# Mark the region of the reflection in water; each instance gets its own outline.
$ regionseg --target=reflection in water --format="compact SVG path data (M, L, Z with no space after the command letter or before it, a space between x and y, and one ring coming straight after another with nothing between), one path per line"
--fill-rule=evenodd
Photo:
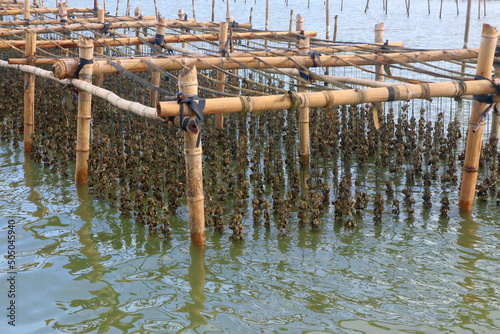
M483 254L476 250L476 244L484 239L476 235L479 227L479 224L472 219L470 213L462 213L461 216L464 220L460 223L460 227L458 230L458 235L457 244L463 248L458 248L464 255L458 257L464 261L458 262L459 268L468 272L476 271L476 262L484 257ZM479 297L474 293L470 293L462 296L465 304L471 304L477 302L485 303L483 299ZM464 281L456 283L470 291L475 285L473 277L469 276L465 276Z
M189 315L190 324L178 332L182 332L189 329L195 329L203 325L207 324L207 321L201 313L205 308L204 304L206 300L206 297L203 291L205 280L205 247L190 245L190 249L191 263L188 270L188 278L191 289L189 293L193 303L186 303L185 307L181 311L186 311Z
M26 198L35 205L39 209L32 213L33 217L42 218L47 214L47 208L40 200L41 196L35 189L34 166L34 162L27 157L24 161L23 165L24 177L26 184L29 189L29 196Z

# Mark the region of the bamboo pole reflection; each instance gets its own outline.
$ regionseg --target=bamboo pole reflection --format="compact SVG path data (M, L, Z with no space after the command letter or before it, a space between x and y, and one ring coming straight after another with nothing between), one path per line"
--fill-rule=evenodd
M204 304L206 300L206 297L204 293L205 274L205 248L200 246L190 245L190 249L191 263L188 270L188 278L191 289L189 293L192 301L192 303L186 303L185 310L189 315L190 324L179 332L181 332L190 329L195 329L203 325L207 324L207 321L201 313L205 308Z
M23 164L24 177L26 186L29 188L29 194L27 199L35 205L38 209L32 213L33 217L42 218L46 215L48 210L46 206L40 201L41 195L35 189L35 181L34 172L35 174L34 162L28 157L26 157Z

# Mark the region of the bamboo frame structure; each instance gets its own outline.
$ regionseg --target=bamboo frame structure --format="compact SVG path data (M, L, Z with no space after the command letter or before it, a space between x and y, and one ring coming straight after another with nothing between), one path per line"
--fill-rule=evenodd
M473 100L469 122L465 155L460 192L459 204L459 208L465 211L471 211L474 199L479 167L479 160L481 151L485 119L482 115L488 104ZM481 39L480 49L477 66L476 75L486 78L490 78L492 73L492 68L498 36L497 29L487 24L483 24Z
M163 36L165 35L166 27L166 21L159 13L158 18L156 24L156 36ZM152 78L151 78L153 86L159 87L160 83L160 74L158 71L154 70L152 72ZM158 91L156 90L152 90L150 94L151 105L155 107L158 101ZM161 54L162 52L161 48L159 46L155 45L155 54Z
M78 105L77 128L76 162L75 185L84 185L87 183L88 171L88 161L90 149L90 134L91 112L91 107L92 95L85 91L78 91ZM79 55L81 59L90 61L93 57L93 44L91 40L87 38L81 37L79 44ZM89 63L80 68L79 79L90 82L92 81L92 67Z
M34 111L35 89L35 75L31 74L25 74L24 105L24 152L29 153L30 151L32 139L31 137L34 131ZM26 36L27 47L25 51L28 61L31 63L36 52L36 33L28 33Z

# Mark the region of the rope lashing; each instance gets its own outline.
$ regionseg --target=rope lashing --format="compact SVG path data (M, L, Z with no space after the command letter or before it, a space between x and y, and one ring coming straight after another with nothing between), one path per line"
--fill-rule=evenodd
M76 78L79 78L79 74L82 68L86 65L93 64L93 59L89 59L79 58L79 62L78 67L76 73Z
M107 34L110 26L112 24L109 22L98 22L98 23L103 25L102 31L101 34Z
M180 107L180 126L182 130L188 132L187 127L189 120L190 122L191 117L184 117L184 103L195 113L196 117L196 124L198 125L199 131L196 146L198 149L201 139L201 127L204 116L203 111L205 107L205 99L199 99L197 95L189 95L187 96L181 93L177 93L177 102ZM173 117L169 119L173 122ZM198 103L194 100L198 99Z
M482 112L476 110L481 116L480 120L477 123L473 129L474 134L482 123L483 124L489 111L494 105L493 96L494 98L495 94L490 94L488 95L475 95L473 96L473 100L475 100L481 103L485 103L488 104L484 111ZM500 84L495 83L494 81L479 75L477 75L473 78L476 80L486 80L490 81L497 91L497 94L500 94Z
M298 110L302 103L302 99L295 91L289 90L288 93L289 98L290 96L291 102L290 108L288 108L288 111L291 112ZM285 101L284 100L286 97L286 95L285 95L281 101Z
M162 45L164 41L164 35L159 34L155 34L155 37L153 43L155 45L162 47Z
M242 108L241 114L246 114L251 111L251 107L249 102L246 97L240 96L239 97L241 102Z
M68 23L68 20L66 19L60 19L60 24L63 25Z
M117 63L112 61L113 60L107 60L108 63L113 67L119 71L119 73L132 80L139 83L143 86L153 90L155 90L161 93L169 95L171 93L154 85L148 81L133 73L129 71Z
M323 65L322 65L320 57L321 57L321 54L318 52L314 51L310 51L309 54L311 57L313 61L313 67L318 67L318 64L323 70L324 74L324 75L328 75L328 71L325 69L323 69ZM328 84L325 80L324 85L325 86L329 85Z

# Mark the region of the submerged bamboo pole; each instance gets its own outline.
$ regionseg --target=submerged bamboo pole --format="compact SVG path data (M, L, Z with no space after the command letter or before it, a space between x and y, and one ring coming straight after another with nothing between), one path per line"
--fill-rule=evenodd
M493 94L497 93L496 89L489 80L473 80L471 81L456 81L437 83L409 84L402 84L386 87L363 89L338 90L304 93L296 93L301 102L299 106L308 106L309 108L380 102L403 101L414 99L426 99L434 97L449 97L453 98L465 95L472 95ZM243 112L259 112L290 109L293 104L290 94L259 96L233 97L206 99L205 103L204 114L209 114ZM179 105L175 102L160 102L157 107L158 116L162 117L179 116ZM496 103L500 101L497 96L493 99Z
M228 32L229 22L221 22L219 34L219 51L223 57L227 54L229 48L228 37ZM217 78L218 82L217 83L216 90L220 92L224 92L225 86L226 74L222 71L217 71ZM224 123L224 116L221 114L216 115L216 130L222 130ZM222 98L222 95L218 96Z
M159 13L156 26L156 36L161 40L165 34L166 26L166 20ZM154 86L159 87L160 83L160 74L157 70L153 70L151 79ZM156 106L158 102L158 90L151 90L150 95L151 105ZM155 45L155 54L161 54L162 52L160 45Z
M472 104L467 140L460 192L459 205L460 209L467 211L471 211L475 195L476 184L478 176L479 160L481 151L485 119L482 114L487 107L487 103L482 103L474 99ZM483 24L476 74L486 78L490 78L492 73L492 68L498 35L498 31L493 27L487 24Z
M153 58L147 59L166 70L179 70L183 68L182 61L194 61L198 70L207 69L213 69L214 66L224 69L236 69L255 68L259 69L280 68L297 68L297 62L307 67L314 67L318 61L317 57L315 62L310 56L294 56L293 58L289 57L240 57L236 59L214 57L194 58L171 57ZM439 61L444 60L455 60L472 59L477 58L477 49L460 50L452 50L419 52L397 53L391 54L389 59L383 54L367 54L360 57L356 55L338 55L320 56L319 59L323 67L339 67L357 65L366 65L391 64L402 61L407 63ZM57 60L53 66L54 75L58 78L70 78L75 77L76 70L78 66L78 62L72 59ZM148 66L140 59L124 58L114 60L128 70L132 72L144 72L148 70ZM105 74L118 73L118 71L105 60L99 60L94 63L94 74Z
M205 245L205 240L204 202L203 183L202 156L202 148L201 139L197 147L198 135L187 132L184 132L184 153L186 165L187 191L187 196L191 243L195 245ZM198 92L198 84L196 66L190 66L180 71L178 79L179 91L185 95L197 96ZM186 105L184 107L185 116L195 116L194 112Z
M32 140L31 136L34 131L34 110L35 88L35 75L31 74L25 74L24 105L24 152L29 154ZM26 38L27 46L25 51L28 62L32 62L35 55L36 49L36 33L27 33Z
M309 164L309 109L306 105L299 108L299 121L298 119L299 127L299 162L303 167L308 168ZM310 53L310 41L308 37L304 37L299 39L298 44L299 56L304 56ZM304 21L303 17L299 14L296 19L296 31L302 31L304 26ZM303 83L299 75L298 79L302 86L307 86L307 83ZM301 92L308 92L307 88L299 88L298 91Z
M87 183L88 169L88 160L90 149L90 134L91 112L91 103L92 95L84 91L78 91L78 105L77 128L76 162L76 170L75 181L77 185L83 185ZM88 61L93 59L93 44L91 40L80 36L79 47L79 53L80 61L84 60ZM91 64L86 64L81 69L78 76L79 79L84 81L91 82L92 80L92 68Z
M384 102L377 102L373 111L373 117L375 128L378 129L379 127L379 115L383 115L384 111ZM380 22L375 25L375 43L382 43L384 40L384 23ZM375 80L384 82L384 78L383 74L384 70L382 65L375 65L375 73L376 71Z

